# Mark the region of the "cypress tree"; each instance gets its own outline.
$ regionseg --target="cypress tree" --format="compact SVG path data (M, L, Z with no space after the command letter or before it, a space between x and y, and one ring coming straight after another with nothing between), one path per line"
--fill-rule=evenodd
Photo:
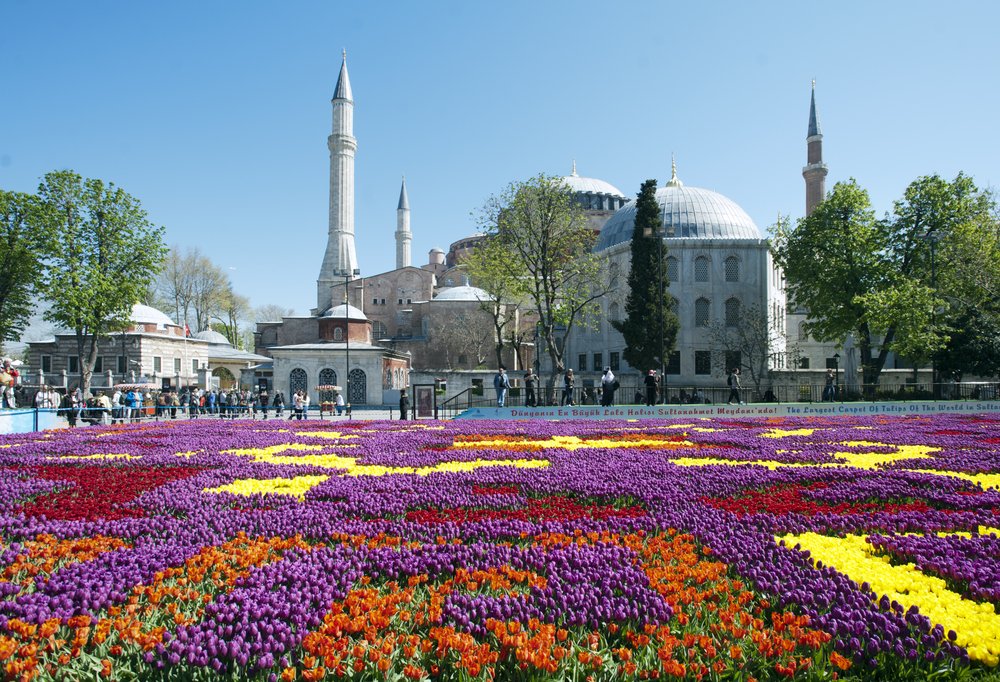
M675 345L679 322L671 309L666 268L666 248L662 241L662 222L660 218L660 208L655 197L656 179L644 181L637 196L634 229L631 244L631 265L628 278L629 293L626 300L624 320L611 322L615 329L622 333L626 345L622 356L632 368L643 371L664 366ZM660 291L662 283L662 300Z

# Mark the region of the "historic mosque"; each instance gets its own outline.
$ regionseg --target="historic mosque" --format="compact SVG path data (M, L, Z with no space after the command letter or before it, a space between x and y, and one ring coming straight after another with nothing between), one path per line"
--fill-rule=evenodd
M272 357L272 366L260 366L257 378L286 393L319 385L342 385L353 404L393 402L415 371L482 373L496 366L494 354L473 352L474 341L457 348L450 337L481 333L490 349L492 330L483 321L479 303L489 295L472 285L461 269L462 256L475 247L481 236L473 235L454 242L448 252L432 247L425 264L412 263L410 209L405 178L400 187L395 234L396 268L388 272L363 276L355 246L354 165L358 144L353 132L354 103L345 53L332 100L332 132L328 139L330 170L328 241L316 282L316 307L307 315L260 323L255 334L256 353ZM789 320L781 271L773 264L765 235L741 207L720 193L683 183L673 163L671 178L657 190L663 226L668 291L681 324L676 349L666 368L673 382L694 386L717 385L726 368L711 346L707 331L712 326L734 327L750 307L765 311L773 328L784 332ZM564 353L567 366L593 379L608 365L619 374L648 369L628 367L623 358L624 341L609 322L621 318L625 305L635 202L608 181L578 175L575 160L570 174L563 179L585 211L589 223L598 235L595 249L601 254L613 292L602 301L602 317L589 327L574 329ZM822 160L822 140L813 91L807 136L806 207L809 212L823 197L826 168ZM529 345L508 350L504 360L516 380L518 371L538 360L544 374L548 356ZM830 347L806 343L794 369L823 369ZM774 370L784 369L785 357L779 344L771 362Z

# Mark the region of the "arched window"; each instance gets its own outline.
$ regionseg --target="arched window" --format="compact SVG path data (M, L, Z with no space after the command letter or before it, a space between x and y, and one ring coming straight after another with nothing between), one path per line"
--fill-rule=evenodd
M609 285L611 289L617 289L619 285L619 264L616 262L612 262L609 267Z
M695 326L701 327L704 326L708 326L710 319L710 300L705 298L698 298L695 303Z
M740 278L740 263L738 258L734 256L730 256L725 261L725 278L727 282L737 282Z
M669 308L671 312L675 315L679 315L679 303L678 299L674 298L673 296L669 296Z
M739 325L741 316L741 302L738 298L734 297L728 299L725 304L725 323L727 327L735 327Z
M330 368L323 368L319 374L319 385L337 385L337 376L336 371Z
M709 282L709 270L710 262L708 258L704 256L701 256L695 259L695 282Z
M306 371L300 368L294 368L289 375L289 401L291 400L291 396L297 391L308 391L308 383Z
M808 340L809 336L808 332L807 323L803 321L798 324L798 340L803 341Z
M620 305L616 302L612 302L609 307L609 319L612 321L620 321Z
M334 328L333 341L343 341L343 329L339 327Z
M349 402L355 405L360 404L365 404L367 400L366 396L367 390L366 381L367 381L365 372L361 369L355 368L350 371L349 378L350 376Z
M380 339L388 338L389 336L387 329L387 326L382 322L377 320L372 322L372 331L373 339L377 340Z
M667 259L666 266L667 278L669 282L679 282L679 263L678 259L670 255Z

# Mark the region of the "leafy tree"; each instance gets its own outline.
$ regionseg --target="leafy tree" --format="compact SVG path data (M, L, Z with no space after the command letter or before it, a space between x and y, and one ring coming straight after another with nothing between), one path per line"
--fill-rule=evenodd
M972 374L984 377L994 377L1000 374L1000 318L984 310L973 308L964 308L952 322L953 329L948 345L934 356L937 369L943 377L959 380L966 374Z
M85 179L69 170L47 173L39 188L39 199L45 207L45 224L51 235L47 243L41 275L40 291L51 304L44 319L74 331L82 377L82 390L88 394L98 350L98 340L111 332L122 330L128 325L132 310L156 276L165 252L162 236L163 229L152 225L138 200L113 184L96 179Z
M218 294L216 301L218 308L213 314L219 330L235 348L253 347L252 338L252 331L244 321L251 312L250 302L248 298L235 292L227 278L226 284ZM249 334L249 342L246 335Z
M481 241L462 263L477 286L489 294L489 299L480 301L480 308L489 315L494 329L495 349L497 368L503 364L502 354L506 344L504 338L510 338L514 344L518 331L520 304L526 297L526 280L519 278L509 264L508 250L501 240L494 235Z
M650 179L642 184L636 203L636 215L631 245L631 265L628 278L628 293L625 306L625 320L610 322L623 335L626 345L622 356L631 367L641 370L657 367L663 368L676 343L679 322L672 308L670 296L667 292L668 281L659 205L655 198L656 180Z
M951 183L936 176L921 177L911 183L890 214L876 220L867 193L853 180L836 184L829 196L793 230L782 220L774 228L772 247L775 259L784 268L792 304L809 309L808 332L819 340L842 342L852 333L857 341L865 385L876 385L890 350L918 361L925 361L949 342L948 315L938 313L946 303L948 275L957 264L939 259L931 266L935 252L946 253L948 244L967 226L990 218L992 202L989 196L977 189L971 179L961 174Z
M513 183L502 193L489 199L483 209L482 223L489 236L495 236L507 251L507 265L524 286L530 304L538 316L538 332L551 361L552 372L548 379L550 396L558 376L565 368L563 354L567 337L574 326L588 313L596 314L597 302L609 289L599 278L599 259L592 251L596 235L588 226L582 211L565 184L558 178L540 175L527 181Z
M42 218L43 207L35 196L24 193L0 190L0 345L5 341L17 341L28 324L34 308L36 286L40 273L40 256L48 240L47 224Z

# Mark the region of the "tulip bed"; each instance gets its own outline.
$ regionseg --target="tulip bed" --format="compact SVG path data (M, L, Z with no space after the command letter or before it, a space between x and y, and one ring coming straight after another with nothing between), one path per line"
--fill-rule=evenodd
M393 422L181 421L8 436L0 439L0 656L4 679L314 680L328 678L412 680L535 679L972 679L996 678L1000 644L1000 416L928 416L666 421Z

